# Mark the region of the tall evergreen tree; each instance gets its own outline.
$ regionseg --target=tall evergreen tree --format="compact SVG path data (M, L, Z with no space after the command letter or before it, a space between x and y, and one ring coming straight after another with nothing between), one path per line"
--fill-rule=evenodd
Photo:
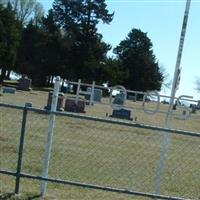
M70 71L71 77L69 78L75 79L80 78L84 80L90 81L94 79L94 74L99 64L105 60L107 51L110 50L110 45L104 43L102 39L102 35L97 33L97 24L101 21L108 24L112 21L113 13L110 14L106 7L107 7L105 0L67 0L55 0L53 6L54 17L59 26L65 30L65 34L69 41L71 41L71 50L68 55L69 63L71 67Z
M149 90L160 90L163 80L163 76L159 68L159 66L155 56L153 53L153 46L151 40L147 37L147 33L145 33L140 30L136 29L132 29L128 35L125 40L121 41L119 45L114 49L114 52L121 63L128 76L124 81L124 85L128 88L134 90L146 91Z
M24 28L22 34L22 38L18 54L17 64L19 72L20 73L28 75L33 81L33 84L39 86L45 86L47 77L59 75L64 73L65 67L65 53L67 56L67 44L58 27L55 23L53 17L51 9L45 19L44 17L40 24L36 24L32 21Z
M64 78L65 71L69 70L68 69L67 57L69 46L68 42L55 22L53 17L53 13L50 9L49 12L46 18L43 18L42 23L42 29L44 32L46 36L46 42L44 48L45 49L44 54L44 64L46 67L48 76L54 76L59 75L63 77Z
M12 9L12 7L10 3L9 4L8 2L7 7L2 7L4 6L0 5L0 68L1 70L0 83L2 83L5 77L7 69L9 71L14 69L15 65L16 56L20 38L19 25L18 21L15 18L15 14Z
M39 29L39 27L35 26L32 21L26 26L28 27L23 28L22 33L22 37L19 49L18 50L17 63L16 63L18 67L17 69L19 73L28 75L29 77L33 79L33 83L34 81L34 76L39 73L40 75L43 74L42 62L42 58L41 54L42 50L41 48L42 44L42 41L44 37L42 32ZM39 71L40 68L40 73Z

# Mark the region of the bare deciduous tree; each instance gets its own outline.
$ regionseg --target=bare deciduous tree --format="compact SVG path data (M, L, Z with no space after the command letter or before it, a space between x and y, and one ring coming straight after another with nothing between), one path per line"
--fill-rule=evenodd
M195 84L196 82L196 88L195 88L197 92L200 92L200 78L196 78Z
M170 75L169 74L166 70L166 68L162 65L160 65L160 70L163 76L162 90L165 92L168 88L169 90L172 84L172 80L170 79Z
M44 15L44 9L41 3L37 2L34 9L34 22L37 26L37 24Z
M43 8L41 4L35 0L0 0L0 3L4 4L11 3L12 6L16 14L16 18L23 24L25 24L31 16L35 19L39 19L40 16L44 14Z

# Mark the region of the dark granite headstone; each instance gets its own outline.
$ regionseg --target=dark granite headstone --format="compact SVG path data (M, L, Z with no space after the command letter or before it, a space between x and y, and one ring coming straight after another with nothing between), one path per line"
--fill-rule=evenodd
M31 86L32 80L27 78L21 78L20 80L19 78L18 88L17 89L26 91L30 91L31 90Z
M15 88L9 87L3 87L3 93L6 93L15 94L16 90Z
M58 101L57 106L57 111L63 111L64 110L65 102L65 98L63 93L59 93ZM53 91L49 92L47 103L47 107L46 105L45 109L51 110L52 96L53 92L51 92Z
M191 111L191 113L195 114L197 109L197 105L196 104L192 104L190 105Z
M110 115L110 117L123 119L132 120L131 115L131 111L126 109L122 109L118 110L113 110L112 115Z
M128 95L127 98L128 100L132 100L134 102L138 101L137 100L137 94L133 95Z
M120 93L116 95L114 100L113 103L114 104L123 105L124 103L124 99L125 101L124 97L124 93Z
M64 110L66 111L73 112L81 113L85 113L85 101L83 100L78 100L77 104L76 105L76 100L74 99L66 99L65 106Z
M200 110L200 101L198 101L197 105L197 109Z

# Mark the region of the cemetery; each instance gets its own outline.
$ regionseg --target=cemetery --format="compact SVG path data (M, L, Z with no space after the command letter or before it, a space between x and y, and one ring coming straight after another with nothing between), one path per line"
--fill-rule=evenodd
M147 121L144 120L142 113L148 113L148 109L150 112L150 114L155 112L157 116L159 122L164 120L168 104L164 103L160 100L152 101L146 101L147 97L146 95L143 100L137 100L136 95L144 95L145 93L138 91L134 91L126 90L124 94L124 90L123 85L121 91L121 92L113 96L112 91L116 89L116 88L120 90L119 86L109 87L109 88L99 85L95 85L95 82L91 83L82 83L80 79L76 82L72 82L68 81L71 86L77 87L77 91L74 95L71 90L66 90L65 93L59 92L58 102L57 107L57 111L67 112L84 113L89 115L93 115L103 117L108 117L131 120L135 119L135 117L142 122L152 123L151 118L153 116L146 116ZM33 106L48 109L46 110L51 110L52 97L53 91L45 92L34 90L27 90L27 88L21 89L19 90L17 85L17 88L7 87L2 87L2 92L1 102L9 103L13 104L17 103L24 104L27 102L33 103ZM191 106L185 108L190 115L191 119L196 119L199 115L199 102L200 101L186 98L182 98ZM178 116L184 110L181 105L177 105L176 100L173 107L174 109L174 114ZM157 98L156 94L153 93L148 95L154 98ZM108 96L104 97L102 93L107 90ZM26 86L30 89L30 83ZM163 96L166 102L167 97ZM84 91L82 87L87 89ZM163 98L161 94L159 98ZM21 84L21 79L18 83ZM29 83L32 81L28 81Z
M110 11L106 1L73 1L55 0L47 15L39 2L16 0L7 2L3 0L0 4L0 25L5 28L0 31L1 40L0 53L0 199L5 200L55 199L108 200L128 199L143 200L147 199L168 200L195 200L200 199L200 122L200 99L193 93L195 97L177 92L179 89L181 77L187 63L181 63L191 0L186 0L185 10L174 71L173 80L169 80L169 74L161 64L163 59L168 68L172 65L168 61L174 48L174 41L168 46L169 40L163 36L161 40L166 42L157 41L158 45L154 47L152 41L148 35L155 39L153 31L160 22L164 25L162 29L159 25L159 32L169 25L162 21L154 21L159 16L154 16L156 9L148 16L144 10L144 19L153 16L153 25L144 32L139 28L133 27L124 39L114 47L103 36L98 27L99 22L109 25L114 18L115 10ZM110 42L117 35L117 31L113 31L109 33ZM197 86L196 91L200 92L200 80L197 79ZM192 69L195 62L190 62L188 67ZM142 24L142 18L137 15L137 20ZM171 93L164 94L166 87ZM160 15L164 13L160 4ZM171 14L168 9L167 13L170 19ZM11 80L13 73L16 80ZM183 91L187 91L187 84ZM113 50L112 56L108 54Z
M109 88L111 92L109 96L105 96L101 95L103 90L107 90L109 89L92 83L83 83L79 80L71 83L79 88L74 94L70 92L64 93L58 92L58 103L56 109L59 113L74 113L77 118L70 118L66 116L56 116L56 124L53 146L53 152L62 156L62 160L58 157L53 156L51 162L51 175L56 177L56 174L62 174L62 177L71 177L72 181L79 167L73 165L74 162L81 166L87 166L87 160L91 163L91 167L84 168L83 173L79 174L80 179L87 182L99 183L106 184L105 177L100 174L98 176L94 175L93 170L97 170L100 165L96 165L93 159L108 162L109 158L114 159L113 154L120 160L119 167L124 170L122 174L125 178L130 176L138 183L145 181L145 176L141 175L145 173L151 174L151 167L155 167L157 158L159 158L159 152L156 147L161 140L161 135L157 135L154 131L142 129L138 130L134 128L123 126L120 127L110 124L88 121L81 117L97 117L103 119L121 123L123 122L129 126L132 124L145 124L162 127L164 126L167 109L169 105L154 101L146 102L145 100L148 95L157 95L157 93L149 93L145 95L143 101L138 101L126 97L130 95L135 96L134 92L127 90L122 86L115 86ZM37 174L36 169L39 168L39 175L42 171L42 163L44 151L40 148L45 146L47 129L44 128L48 122L48 115L42 115L29 111L28 118L31 122L27 130L26 143L26 152L25 157L26 163L24 167L25 172L29 172L30 167ZM35 90L27 91L16 90L14 94L9 92L2 93L1 99L1 103L5 103L23 105L27 102L30 102L32 107L51 110L53 92ZM177 135L172 136L172 148L182 149L180 155L174 153L178 166L182 164L187 165L192 169L191 173L195 175L199 162L195 161L195 157L191 158L191 153L197 152L198 147L198 142L195 138L191 138L187 141ZM193 113L193 105L190 109L190 116L187 120L181 119L183 108L179 104L174 112L173 123L173 128L181 128L190 131L199 131L199 126L200 112L197 108ZM1 113L8 118L8 125L6 121L1 124L5 130L9 130L9 124L12 122L11 126L14 131L18 123L20 113L17 111L11 116L12 110L5 110L1 108ZM115 182L114 178L120 171L114 170L107 175L110 179L109 183L113 185L117 184L126 187L127 178L120 182ZM137 167L134 160L125 161L127 160L119 155L121 155L118 148L124 148L125 154L129 156L134 155L135 158L140 159L142 163ZM94 148L100 148L102 153L98 154L98 157L93 158L84 153L85 144L88 151L93 152L90 145ZM125 170L128 161L134 166L134 170L143 170L140 176L135 176L131 168L131 171ZM67 152L69 148L81 156L78 160ZM37 193L38 188L34 181L29 181L33 190ZM185 181L179 182L181 174L177 176L177 181L181 188L185 187ZM117 88L122 91L117 95L112 97L112 90ZM104 166L106 170L113 169L114 165L110 164ZM137 145L142 144L142 146L132 146L130 141L137 141ZM193 104L197 105L197 100L186 99ZM189 189L195 193L199 190L193 186ZM13 137L15 133L11 131L11 135L17 145L17 139ZM22 184L22 190L27 189L28 184ZM95 95L95 91L97 91L97 98L89 98ZM12 152L8 151L8 156L14 156ZM173 182L165 182L166 187ZM153 191L151 187L146 185L149 191ZM156 138L149 143L149 138ZM197 179L195 184L199 185L199 179ZM81 155L87 156L86 161ZM62 143L62 149L57 149ZM71 169L69 173L64 168ZM86 90L81 88L86 85ZM147 163L152 163L148 168ZM111 138L115 138L113 144ZM84 143L80 146L80 140ZM115 147L114 153L111 149ZM77 151L81 148L83 152ZM191 177L188 174L187 180ZM141 91L136 92L141 95ZM81 132L85 134L83 138ZM33 153L31 148L35 148ZM138 152L142 152L140 157ZM9 168L13 169L12 164ZM86 174L89 178L85 179ZM107 151L108 145L110 150ZM101 143L102 147L98 147ZM133 148L129 148L130 144ZM185 157L181 157L184 153ZM82 119L79 119L79 114ZM188 160L191 160L189 165ZM191 161L193 158L195 162Z

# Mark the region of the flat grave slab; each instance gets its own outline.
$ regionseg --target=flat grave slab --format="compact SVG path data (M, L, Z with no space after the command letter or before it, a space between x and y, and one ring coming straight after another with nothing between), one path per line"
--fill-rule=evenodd
M112 113L112 115L110 115L110 117L122 119L133 120L131 117L131 111L126 109L115 110L115 108Z
M15 88L9 87L3 87L3 93L6 93L15 94L16 90Z

